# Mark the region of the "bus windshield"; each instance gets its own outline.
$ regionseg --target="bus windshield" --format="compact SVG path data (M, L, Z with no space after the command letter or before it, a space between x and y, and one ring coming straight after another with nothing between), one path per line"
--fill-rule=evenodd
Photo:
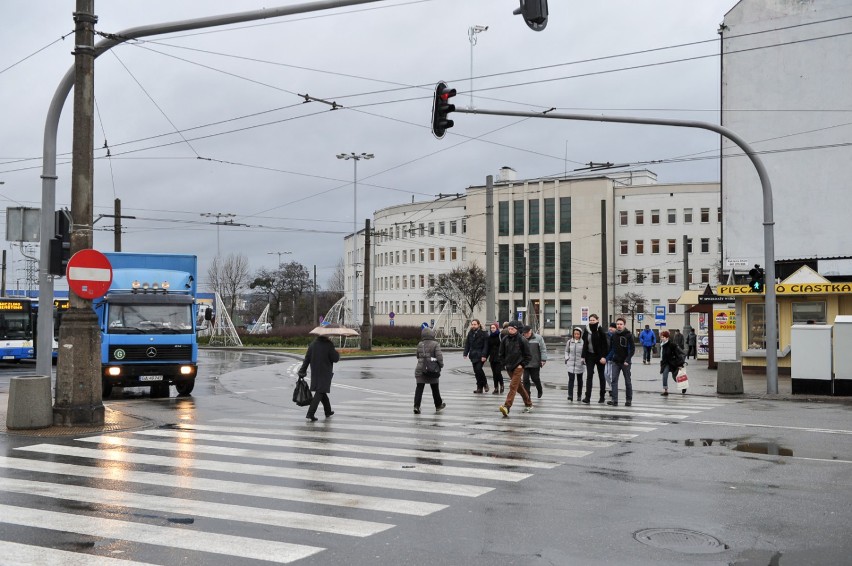
M2 312L0 315L0 339L11 340L31 340L33 337L32 330L31 317L28 312Z
M164 305L134 304L113 304L109 305L108 327L107 332L112 334L192 334L191 305L177 304Z

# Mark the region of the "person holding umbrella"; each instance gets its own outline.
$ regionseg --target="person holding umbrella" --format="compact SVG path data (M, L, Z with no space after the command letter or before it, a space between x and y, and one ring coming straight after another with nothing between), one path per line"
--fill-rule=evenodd
M356 331L347 328L334 325L323 325L313 329L310 334L317 336L308 348L303 363L298 372L299 376L303 377L307 376L307 369L310 364L311 380L310 388L314 393L306 418L312 422L318 420L314 415L321 402L327 419L334 414L328 396L333 375L333 364L339 361L340 356L329 336L357 335Z

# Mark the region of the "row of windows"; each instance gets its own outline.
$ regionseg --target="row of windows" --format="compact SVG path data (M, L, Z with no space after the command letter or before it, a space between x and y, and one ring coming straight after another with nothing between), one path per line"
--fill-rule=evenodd
M438 248L421 248L418 250L399 250L380 253L376 255L376 262L377 266L382 266L432 261L455 261L459 259L457 247L440 247ZM466 262L467 256L466 247L461 247L461 260Z
M387 290L410 289L425 289L434 285L436 274L404 275L377 277L378 290L382 291Z
M511 201L512 207L512 227L511 234L516 235L523 235L554 234L557 226L556 203L556 198L545 198L541 200L535 199L527 201L523 200L517 200ZM559 233L571 233L571 197L559 197ZM498 236L510 236L510 201L499 201L498 206ZM542 201L544 210L543 219L540 210Z
M648 277L643 270L634 270L634 278L631 282L629 279L629 271L623 268L619 273L619 284L626 285L633 283L641 285L646 283L657 284L661 284L661 269L651 269ZM668 269L665 275L667 283L674 284L678 282L678 272L682 270L672 269ZM700 271L700 283L704 284L709 283L710 277L710 268L702 268ZM689 269L688 274L689 284L694 284L694 270Z
M419 223L416 228L413 222L406 224L398 224L388 228L378 231L377 238L379 242L383 242L395 239L406 238L423 237L428 234L429 236L451 234L457 234L461 229L461 234L466 234L466 217L459 220L454 220L435 222Z
M377 305L377 314L388 314L392 312L396 314L437 314L441 313L445 305L445 301L427 301L422 300L418 301L380 301ZM456 305L452 305L452 313L455 314L457 310Z
M667 314L677 314L677 298L667 299ZM622 315L630 314L630 305L627 301L620 304L620 311ZM640 301L635 304L635 309L634 313L646 313L644 302ZM659 300L651 300L653 307L657 306L659 304ZM654 312L655 308L652 308L650 312Z
M684 208L682 211L682 220L684 224L692 224L694 221L694 208ZM709 223L711 215L711 207L704 207L699 209L699 223ZM678 214L676 208L668 208L665 213L667 224L676 224ZM650 225L658 225L661 223L661 209L652 209L650 212ZM634 210L634 225L645 225L645 210ZM619 226L628 226L629 220L629 211L619 211ZM721 207L717 207L717 221L721 223L722 217Z
M678 238L670 238L665 240L657 239L650 239L650 254L660 254L663 245L667 254L674 254L678 253ZM635 255L641 255L645 253L645 239L637 239L634 243ZM710 238L700 238L700 253L710 253ZM620 240L619 247L620 256L629 254L629 240ZM693 253L693 238L686 238L686 249L687 253ZM722 242L721 238L717 238L717 252L722 253Z
M572 304L571 300L559 300L559 307L558 316L557 318L556 304L555 300L547 299L542 306L538 300L532 302L537 317L541 322L542 328L547 329L555 329L558 321L558 328L566 330L572 328ZM503 321L512 319L512 314L509 310L510 306L510 301L501 299L498 303L498 319ZM514 312L525 306L523 300L514 300Z
M556 284L557 264L559 271L559 290L567 292L571 292L571 242L559 242L559 258L556 257L556 243L530 244L526 248L523 243L511 245L512 255L510 259L510 244L500 244L498 248L498 292L510 292L510 260L512 266L513 282L512 291L517 292L538 292L542 290L546 292L556 291Z

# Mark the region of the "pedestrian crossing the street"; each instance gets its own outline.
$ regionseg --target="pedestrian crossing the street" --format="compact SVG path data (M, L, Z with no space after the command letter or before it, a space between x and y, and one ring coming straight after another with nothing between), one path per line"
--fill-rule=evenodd
M728 403L724 400L674 396L670 400L638 394L632 408L571 404L549 391L530 413L522 413L520 398L507 419L496 410L505 397L449 390L443 393L447 408L437 413L426 390L421 415L412 414L411 395L387 395L335 403L335 416L313 423L304 421L304 409L252 414L249 419L220 418L200 423L184 422L159 428L109 433L21 445L0 458L0 560L3 564L122 565L176 563L175 555L192 564L227 564L290 563L320 554L330 548L344 549L349 541L384 535L403 522L419 521L459 504L491 494L605 449Z

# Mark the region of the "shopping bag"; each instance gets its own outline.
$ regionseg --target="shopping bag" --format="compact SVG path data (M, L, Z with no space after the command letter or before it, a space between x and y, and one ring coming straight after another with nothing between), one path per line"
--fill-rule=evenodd
M680 368L677 373L675 380L677 384L677 388L683 390L687 389L689 386L688 380L688 376L684 368Z
M299 376L293 394L293 402L298 406L303 407L309 405L312 400L312 395L309 387L305 379L301 376Z

